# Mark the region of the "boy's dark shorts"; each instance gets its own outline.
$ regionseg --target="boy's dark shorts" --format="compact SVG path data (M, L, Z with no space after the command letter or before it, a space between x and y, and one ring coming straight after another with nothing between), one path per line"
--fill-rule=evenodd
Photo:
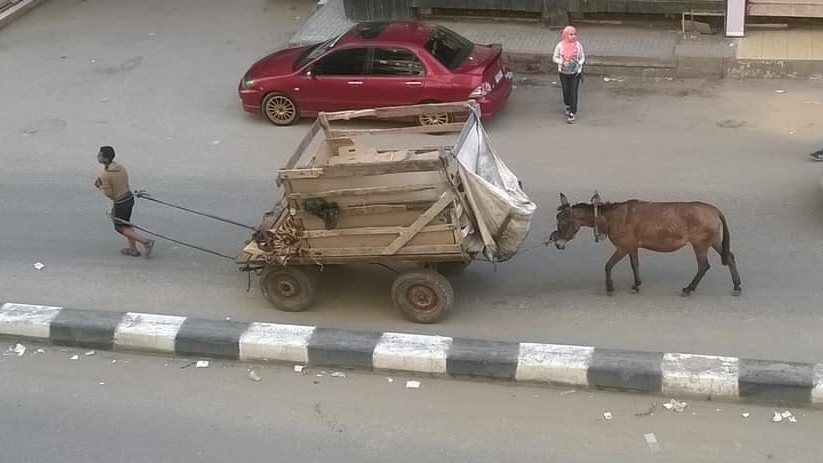
M111 213L112 218L119 219L123 221L130 222L131 220L132 211L134 204L134 197L131 197L124 201L114 204ZM116 231L120 232L120 229L127 226L114 221L114 227Z

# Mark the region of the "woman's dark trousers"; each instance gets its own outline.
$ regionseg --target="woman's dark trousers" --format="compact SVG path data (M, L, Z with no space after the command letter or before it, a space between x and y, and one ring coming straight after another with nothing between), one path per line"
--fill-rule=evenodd
M564 104L567 107L569 112L573 114L577 114L578 108L578 91L581 78L581 74L566 74L560 73L559 76L561 82Z

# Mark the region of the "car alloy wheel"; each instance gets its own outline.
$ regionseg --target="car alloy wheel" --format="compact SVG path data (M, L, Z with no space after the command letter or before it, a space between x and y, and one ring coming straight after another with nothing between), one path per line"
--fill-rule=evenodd
M433 114L422 114L418 116L418 121L419 125L424 126L430 126L443 125L447 124L451 122L451 115L448 113L437 113Z
M298 120L299 114L297 106L292 99L285 95L276 93L266 96L263 103L263 110L264 114L273 124L281 126L291 125Z

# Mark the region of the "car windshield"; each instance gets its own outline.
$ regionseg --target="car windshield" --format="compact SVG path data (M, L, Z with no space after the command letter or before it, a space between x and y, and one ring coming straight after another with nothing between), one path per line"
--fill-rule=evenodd
M333 47L342 38L343 34L340 34L320 43L314 45L306 49L295 61L293 66L293 70L297 70L307 63L324 54L329 49Z
M472 42L453 31L442 26L438 26L433 30L431 35L425 45L426 50L447 68L451 70L459 67L472 52L474 45Z

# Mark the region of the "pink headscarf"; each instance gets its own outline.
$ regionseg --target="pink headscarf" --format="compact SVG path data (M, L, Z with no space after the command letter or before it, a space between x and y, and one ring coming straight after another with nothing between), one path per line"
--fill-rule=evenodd
M571 33L576 33L576 28L572 26L566 26L562 33L562 48L561 55L564 62L567 62L577 58L579 52L577 39L571 37Z

